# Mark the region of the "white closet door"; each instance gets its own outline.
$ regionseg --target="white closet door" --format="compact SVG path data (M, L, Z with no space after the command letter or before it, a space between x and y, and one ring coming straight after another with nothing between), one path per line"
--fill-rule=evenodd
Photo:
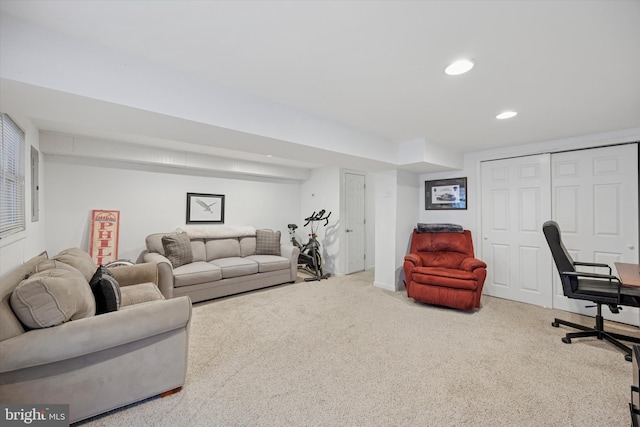
M482 190L482 258L488 265L484 292L489 295L547 307L552 306L551 265L550 252L541 229L543 222L551 217L550 171L549 154L538 155L483 162L481 166Z
M552 154L552 217L560 226L564 245L576 261L607 263L615 270L614 262L638 263L638 159L637 144L622 145ZM557 272L554 267L553 284L553 306L560 309L590 315L595 315L595 308L584 309L587 302L574 300L564 297ZM603 309L604 317L613 320L638 325L640 317L637 309L625 307L619 315L611 315L608 309Z

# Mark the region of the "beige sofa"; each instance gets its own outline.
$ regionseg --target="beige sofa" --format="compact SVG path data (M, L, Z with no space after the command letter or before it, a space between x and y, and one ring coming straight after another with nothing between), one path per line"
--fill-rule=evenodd
M191 315L191 303L187 297L166 300L157 288L157 266L152 263L115 267L110 271L117 281L111 289L120 289L120 309L96 315L97 300L88 282L96 269L88 255L77 248L61 252L50 260L45 253L31 259L2 277L0 281L0 402L4 404L69 404L69 422L75 422L162 393L179 390L184 383L187 365L188 337Z
M188 226L171 233L158 233L147 236L146 241L147 250L141 255L141 261L157 263L159 273L159 288L166 298L188 295L193 302L197 302L289 282L295 282L297 275L297 261L300 249L290 244L280 244L280 233L269 230L258 230L249 226L234 227L224 226Z

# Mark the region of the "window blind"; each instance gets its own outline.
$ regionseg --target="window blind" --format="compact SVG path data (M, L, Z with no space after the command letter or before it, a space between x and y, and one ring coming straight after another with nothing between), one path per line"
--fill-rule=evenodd
M24 170L25 134L6 113L0 113L1 119L1 134L0 161L0 239L25 229L25 179Z

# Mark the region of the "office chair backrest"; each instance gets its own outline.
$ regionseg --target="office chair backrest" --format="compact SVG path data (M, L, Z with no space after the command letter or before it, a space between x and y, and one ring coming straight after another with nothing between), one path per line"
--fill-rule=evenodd
M562 275L562 272L576 272L574 262L562 242L560 229L558 224L554 221L549 220L544 223L542 229L552 254L556 266L560 275L565 296L571 296L577 289L578 283L577 278L564 275Z

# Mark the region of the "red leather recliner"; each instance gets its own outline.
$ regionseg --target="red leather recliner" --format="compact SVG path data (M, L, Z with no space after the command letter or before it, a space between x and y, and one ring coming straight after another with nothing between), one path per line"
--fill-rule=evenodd
M486 263L474 257L473 243L470 231L465 229L463 233L449 232L429 232L419 233L414 229L412 237L410 253L404 257L404 268L407 293L408 297L421 302L466 310L480 307L481 294L486 276Z

